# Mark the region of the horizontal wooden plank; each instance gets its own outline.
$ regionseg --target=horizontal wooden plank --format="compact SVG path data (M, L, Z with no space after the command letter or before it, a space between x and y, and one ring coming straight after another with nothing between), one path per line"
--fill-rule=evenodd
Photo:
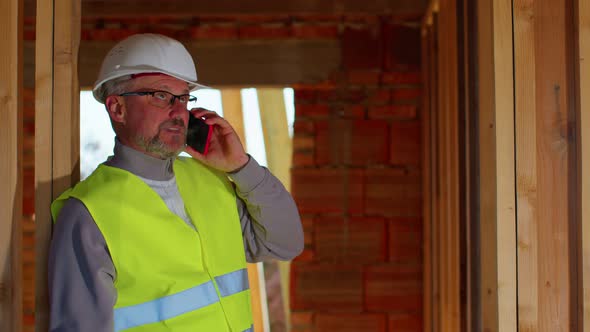
M341 62L340 45L338 41L328 40L286 40L284 41L198 41L186 42L185 45L196 61L199 81L212 87L221 86L286 85L298 83L311 83L323 81L338 68ZM79 78L81 87L91 87L96 79L103 58L116 42L104 41L82 41L80 46L79 69ZM26 87L34 87L34 43L25 43L25 72L24 79Z
M82 13L84 18L131 17L180 17L234 15L298 15L305 14L314 15L335 14L339 15L344 14L402 15L421 14L426 10L427 0L373 0L369 1L347 0L285 0L281 1L271 0L244 1L224 0L211 1L205 0L130 0L123 2L116 0L82 0ZM26 0L25 5L25 17L31 17L35 15L34 0Z

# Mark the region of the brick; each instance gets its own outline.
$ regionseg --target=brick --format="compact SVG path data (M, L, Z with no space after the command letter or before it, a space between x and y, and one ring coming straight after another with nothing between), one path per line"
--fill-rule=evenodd
M421 72L415 71L411 71L409 72L386 72L382 74L381 79L382 84L420 84L422 80L422 76Z
M313 262L315 259L315 253L313 249L309 249L305 248L300 255L296 257L293 261L294 262Z
M387 164L389 151L388 134L388 127L386 122L382 121L360 120L342 120L336 121L320 122L316 123L316 163L319 165L336 165L340 164L362 166L376 164Z
M317 100L318 91L316 89L312 88L295 88L294 91L294 99L296 103L315 103Z
M292 166L296 167L300 167L311 166L315 165L315 159L313 151L294 151L293 153Z
M389 221L388 226L388 230L389 236L388 240L389 252L389 262L409 262L420 263L422 260L422 244L423 240L422 233L422 222L420 218L397 218Z
M342 311L360 311L363 305L362 286L362 272L360 266L348 265L320 264L315 264L293 263L291 266L291 308L294 310L319 310Z
M422 211L421 179L419 170L412 170L392 169L366 169L366 176L365 211L367 215L378 216L405 217L416 217L421 216Z
M422 283L421 264L409 264L407 265L398 264L394 265L379 265L366 267L364 276L365 282L365 310L374 311L414 311L421 310L422 306Z
M337 169L331 169L324 168L320 169L292 169L292 193L299 209L300 213L341 213L345 212L352 213L362 213L363 209L363 170Z
M400 121L398 122L392 122L390 129L391 136L390 145L390 163L396 165L405 165L420 166L422 153L421 136L421 125L420 121Z
M264 25L242 26L238 28L238 35L240 39L272 39L287 38L291 36L291 30L280 23L275 25Z
M385 55L385 69L390 70L394 70L400 68L419 68L421 64L421 42L420 27L411 27L404 25L386 25L383 30L383 39L385 43L384 51Z
M293 126L294 130L294 134L295 136L315 133L315 122L311 121L307 121L298 119L295 119Z
M293 150L296 151L310 151L313 153L315 147L315 143L314 136L295 135L293 138Z
M323 102L332 102L338 100L340 97L340 90L337 90L333 88L325 88L317 90L317 95L318 101Z
M304 244L305 248L313 248L314 240L314 225L313 218L311 217L302 216L301 219L304 235Z
M194 27L189 28L188 32L192 39L197 39L238 39L238 31L235 25L227 24L229 25L206 25Z
M356 70L354 71L350 71L346 74L348 74L348 82L352 84L369 85L378 85L380 78L380 71L376 70L366 70L362 71Z
M368 119L385 119L408 120L412 120L417 118L418 111L418 107L415 105L385 105L381 106L374 106L369 108L368 113Z
M371 91L369 94L369 103L373 104L374 105L381 105L390 103L392 99L392 94L391 89L378 89Z
M306 39L334 39L338 37L338 27L335 25L318 25L298 24L296 23L292 28L292 33L293 37L297 38Z
M332 332L336 331L343 332L387 332L388 318L386 314L368 313L359 314L349 313L344 314L318 313L316 319L316 331L321 332Z
M423 332L422 321L422 315L419 313L414 313L410 312L406 313L402 312L403 313L393 313L389 314L389 332Z
M348 262L353 261L357 263L365 263L384 262L386 257L386 227L385 220L380 218L349 218L345 219L342 217L320 217L315 220L314 227L316 255L317 260L323 262Z
M291 332L311 332L313 329L314 313L305 311L295 311L291 313Z
M339 111L339 115L341 118L352 119L364 119L366 116L366 107L363 105L348 105L344 107Z
M398 88L392 90L392 96L393 102L408 101L410 101L419 102L419 98L421 98L422 94L422 89L420 88Z
M301 104L295 103L295 109L296 117L319 118L327 118L329 115L331 110L329 106L325 104Z
M343 32L341 37L342 53L342 63L345 69L377 69L381 68L382 58L382 49L380 40L377 32L366 29L357 30L357 29L346 28Z

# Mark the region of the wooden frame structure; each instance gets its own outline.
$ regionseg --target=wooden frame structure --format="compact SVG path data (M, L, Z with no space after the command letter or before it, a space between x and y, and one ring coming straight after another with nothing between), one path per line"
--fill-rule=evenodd
M455 38L461 40L445 17L461 14L461 0L454 6L442 0L433 1L423 23L423 61L428 81L423 121L426 129L424 161L434 170L425 173L425 216L430 219L425 230L425 248L430 248L430 256L425 256L425 283L425 331L457 331L454 313L445 312L441 307L461 302L460 318L461 330L521 331L590 330L588 261L589 255L588 209L583 204L590 187L585 166L588 162L588 102L584 92L588 87L588 65L583 61L589 57L590 17L590 2L586 0L528 1L520 0L476 1L475 15L463 17L475 21L476 45L460 45L458 55L447 48L456 49ZM477 100L468 102L467 116L477 119L477 153L460 161L466 162L458 178L466 184L472 170L479 175L475 186L461 186L461 197L472 200L465 206L479 217L471 220L449 213L450 202L457 197L449 187L456 173L449 150L453 143L448 136L458 130L463 138L459 146L465 149L472 137L457 124L465 119L455 116L453 100L456 93ZM463 292L446 281L455 276L457 266L452 264L457 243L451 238L456 221L480 228L476 238L468 231L462 239L476 246L463 246L459 253L462 266L474 266L477 274L460 274L479 277L462 280ZM457 84L449 72L466 73L467 84ZM463 68L476 61L477 76ZM439 82L444 82L448 89L441 88Z
M0 37L4 43L5 51L0 54L0 177L4 182L0 191L0 200L2 204L0 211L0 330L7 331L20 331L22 327L22 294L21 290L22 278L21 249L22 185L23 181L22 170L22 132L23 122L22 115L23 103L22 86L23 4L20 0L8 0L0 2Z

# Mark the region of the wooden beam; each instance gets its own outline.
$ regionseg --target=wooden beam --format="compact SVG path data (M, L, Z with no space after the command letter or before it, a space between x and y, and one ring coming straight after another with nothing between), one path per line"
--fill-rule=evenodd
M423 218L423 331L432 331L433 315L433 289L432 285L434 276L433 271L433 263L432 246L433 242L432 223L433 221L432 214L434 206L432 185L433 181L432 172L434 165L432 156L434 148L431 142L432 120L431 114L433 110L431 106L432 100L432 83L434 79L431 66L432 59L435 55L431 47L433 37L432 22L432 13L429 21L426 21L422 24L421 43L422 76L424 84L421 113L422 151L421 163L422 167Z
M344 15L362 14L371 15L415 16L420 15L425 11L427 0L374 0L360 2L356 0L287 0L279 1L269 0L247 1L221 0L214 1L198 0L130 0L123 2L111 0L82 0L82 9L84 18L151 17L174 17L217 16L270 15ZM26 16L34 17L33 6L27 6ZM32 0L27 0L28 4Z
M283 183L286 188L290 188L290 172L292 156L292 142L289 136L288 125L286 114L285 102L282 88L259 88L257 89L263 135L265 143L268 166L275 176Z
M223 115L224 117L232 126L246 149L246 138L244 128L244 124L241 97L241 89L236 88L221 89ZM264 331L264 313L263 306L267 305L263 298L262 292L264 289L264 281L259 271L262 266L262 262L255 264L248 264L248 275L251 292L251 298L254 327L255 332L260 332Z
M299 83L310 83L319 82L329 79L330 75L340 67L341 59L340 42L333 40L236 41L183 41L196 62L199 80L205 84L212 86L244 86L287 85ZM79 78L81 87L92 87L97 76L104 57L117 42L93 41L82 41L79 53ZM34 86L34 67L25 68L25 86L30 87ZM32 48L33 44L27 43L25 47ZM31 59L24 59L28 63L33 63ZM34 52L25 52L26 55Z
M273 173L283 184L288 191L291 187L291 170L293 149L292 144L292 140L289 135L285 101L283 92L283 88L258 88L257 93L268 166ZM279 273L279 276L272 276L280 278L280 289L274 289L275 296L282 296L283 313L272 313L275 315L285 315L287 330L290 330L290 313L287 306L290 301L289 287L290 263L274 261L267 264L276 264L276 268L272 269L275 273ZM278 290L279 294L275 294Z
M242 103L241 98L241 89L237 88L225 88L221 90L223 117L230 123L236 132L241 141L242 145L246 148L247 144L245 133L244 124Z
M77 76L80 24L80 0L59 1L49 0L37 0L37 22L35 87L36 93L35 163L36 257L36 331L47 331L49 314L47 290L47 256L51 234L51 219L49 207L52 201L65 190L79 181L79 87Z
M23 125L22 110L23 105L22 76L23 65L22 60L23 36L23 2L18 0L5 0L0 3L0 37L4 44L3 49L0 53L0 176L3 182L0 191L0 331L22 331L22 275L21 246L22 194L23 187L22 166L22 129Z
M539 263L538 256L538 248L541 244L538 240L538 231L537 166L536 111L536 80L535 69L536 65L535 52L535 15L531 15L534 11L534 3L524 0L514 0L514 61L516 102L516 147L523 147L516 150L518 161L516 165L518 212L518 293L519 327L528 330L538 330L539 309L538 278Z
M578 0L576 12L578 16L577 21L578 28L576 64L578 85L577 94L577 119L579 119L578 132L579 151L580 157L579 166L581 188L580 189L580 196L578 200L581 211L579 222L579 243L580 243L578 263L581 268L581 275L579 289L579 304L578 330L586 332L590 332L590 207L588 203L590 199L590 111L590 97L587 92L590 91L590 62L586 60L590 58L590 0Z
M478 1L478 10L479 97L480 187L481 257L482 319L483 329L493 331L517 331L517 286L515 225L516 221L514 141L514 104L513 81L512 30L512 5L511 0Z

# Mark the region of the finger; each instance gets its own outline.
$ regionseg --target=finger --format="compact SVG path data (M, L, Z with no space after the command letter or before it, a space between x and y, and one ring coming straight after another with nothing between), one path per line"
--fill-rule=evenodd
M188 144L185 148L185 151L192 157L200 161L203 161L205 158L205 156L194 149L190 146Z
M192 109L191 112L195 117L207 118L219 116L216 112L202 108L195 108L197 109Z

